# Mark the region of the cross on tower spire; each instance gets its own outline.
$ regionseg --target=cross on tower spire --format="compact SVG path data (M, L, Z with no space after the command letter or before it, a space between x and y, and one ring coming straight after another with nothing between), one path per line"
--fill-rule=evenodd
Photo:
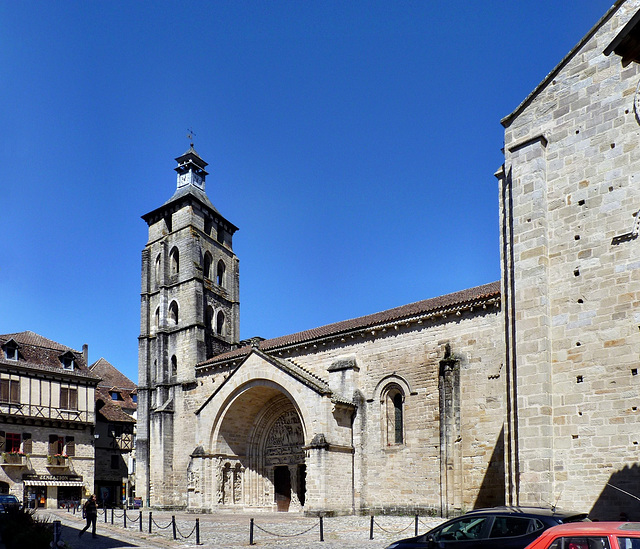
M194 146L193 141L193 137L196 135L192 128L188 128L187 132L188 130L187 136L190 142L190 146L192 147Z

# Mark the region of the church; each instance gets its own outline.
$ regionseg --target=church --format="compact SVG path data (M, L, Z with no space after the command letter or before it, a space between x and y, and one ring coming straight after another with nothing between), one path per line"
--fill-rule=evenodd
M556 506L590 512L593 519L618 518L621 511L640 521L640 436L640 91L640 0L618 0L512 113L501 120L504 130L504 163L495 173L499 190L501 280L365 316L271 339L239 339L239 260L232 247L236 226L214 207L205 190L207 164L192 146L176 160L177 186L173 196L143 217L150 231L142 257L136 493L151 507L209 512L221 509L297 511L307 514L434 513L446 516L474 508L502 504Z

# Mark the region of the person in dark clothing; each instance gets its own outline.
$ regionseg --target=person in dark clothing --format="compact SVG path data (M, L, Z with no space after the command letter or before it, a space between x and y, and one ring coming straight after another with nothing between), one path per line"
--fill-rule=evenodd
M87 523L83 530L79 532L78 537L81 537L88 528L92 525L92 537L97 538L96 534L97 512L97 505L96 496L94 493L87 501L83 506L83 510Z

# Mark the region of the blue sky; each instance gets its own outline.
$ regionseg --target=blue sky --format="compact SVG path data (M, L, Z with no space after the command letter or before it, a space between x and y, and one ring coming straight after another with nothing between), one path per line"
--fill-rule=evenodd
M147 227L140 216L163 204L175 191L174 159L188 149L187 128L195 130L195 148L208 163L207 194L220 212L240 228L233 245L240 259L241 337L275 337L421 300L499 279L498 187L493 174L502 163L503 130L498 121L512 111L609 8L613 0L371 1L135 2L0 2L0 125L3 178L0 220L0 334L30 330L78 350L87 342L91 363L103 357L136 381L141 252L147 240Z

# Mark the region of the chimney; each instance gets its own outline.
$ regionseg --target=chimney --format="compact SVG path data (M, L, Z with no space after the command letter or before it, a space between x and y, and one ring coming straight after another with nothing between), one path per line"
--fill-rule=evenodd
M83 344L82 349L83 356L85 363L86 367L89 367L88 356L88 344Z

